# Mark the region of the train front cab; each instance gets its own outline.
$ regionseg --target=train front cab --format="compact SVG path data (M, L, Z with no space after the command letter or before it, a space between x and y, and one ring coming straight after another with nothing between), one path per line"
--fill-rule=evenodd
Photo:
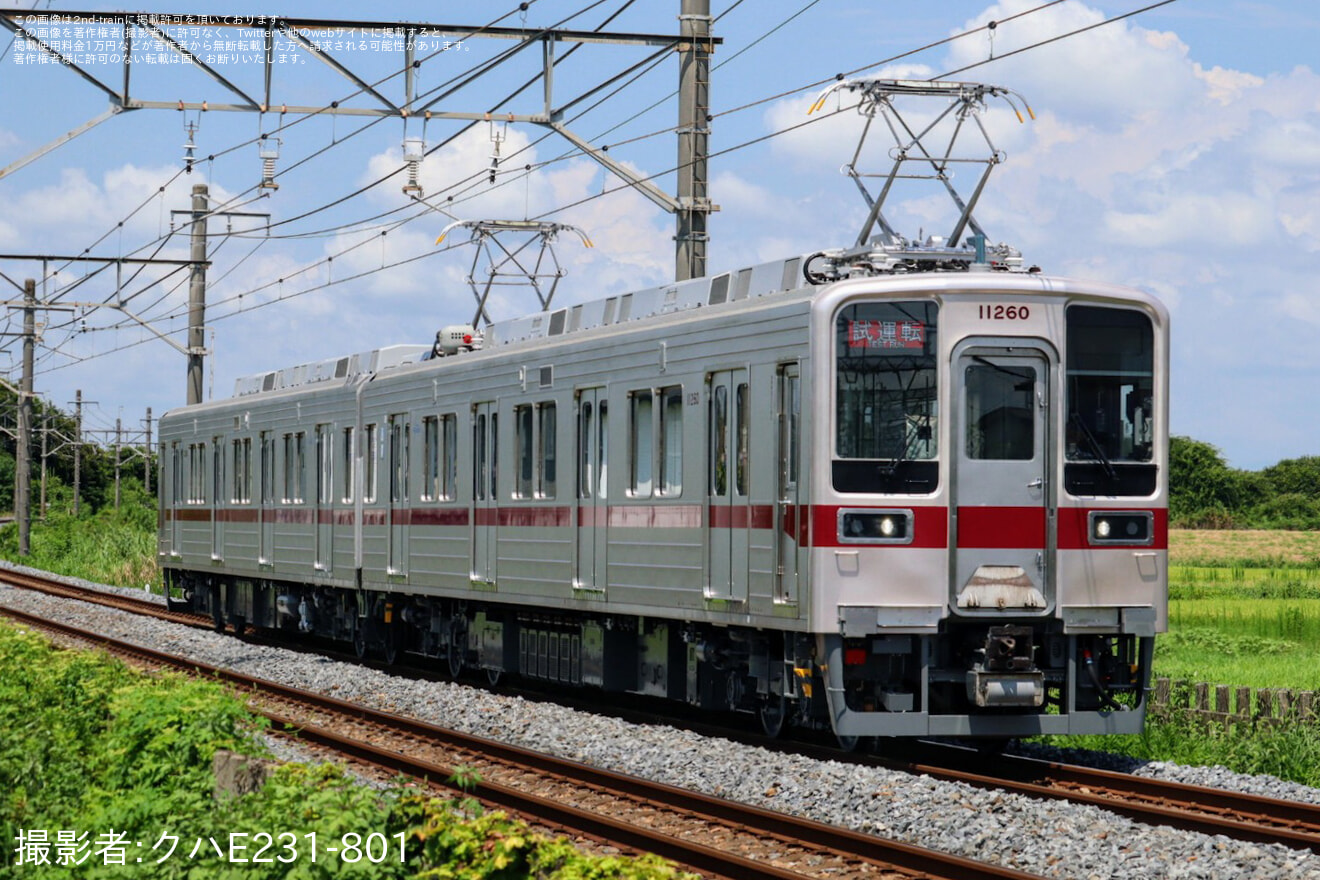
M832 725L839 736L910 735L988 736L1139 732L1155 637L1167 624L1167 320L1162 305L1134 291L995 275L975 294L938 279L907 281L899 294L862 281L840 285L817 302L813 343L833 367L818 375L818 399L831 401L828 418L817 418L818 495L813 516L816 652Z

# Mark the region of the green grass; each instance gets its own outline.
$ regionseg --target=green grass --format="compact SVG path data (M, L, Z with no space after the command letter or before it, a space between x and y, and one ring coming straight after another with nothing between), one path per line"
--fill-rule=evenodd
M1043 737L1036 740L1058 747L1122 754L1142 760L1171 762L1193 766L1222 766L1239 773L1264 774L1320 788L1320 728L1304 725L1283 725L1276 727L1233 726L1228 729L1208 725L1188 716L1176 716L1167 720L1148 718L1145 730L1137 735Z
M52 492L53 500L45 519L33 522L30 535L30 555L20 557L17 523L0 527L0 557L13 562L56 573L102 583L129 587L158 586L160 580L155 561L156 545L154 500L142 491L140 485L125 485L123 502L119 510L108 507L91 514L84 508L76 519L71 513L71 496L61 487Z

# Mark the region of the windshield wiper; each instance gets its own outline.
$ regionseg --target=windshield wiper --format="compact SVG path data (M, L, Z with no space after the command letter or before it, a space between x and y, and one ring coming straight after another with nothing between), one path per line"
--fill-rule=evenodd
M1105 453L1102 446L1081 417L1078 411L1074 410L1069 417L1077 427L1090 448L1094 457L1099 461L1107 477L1112 481L1117 480L1117 473L1111 461Z

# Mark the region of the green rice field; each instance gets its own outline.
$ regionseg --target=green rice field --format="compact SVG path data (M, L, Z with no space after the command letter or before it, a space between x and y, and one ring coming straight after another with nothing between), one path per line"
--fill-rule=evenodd
M1250 687L1283 687L1301 690L1320 690L1320 533L1263 531L1175 532L1170 535L1170 596L1169 633L1157 640L1155 674L1171 678Z

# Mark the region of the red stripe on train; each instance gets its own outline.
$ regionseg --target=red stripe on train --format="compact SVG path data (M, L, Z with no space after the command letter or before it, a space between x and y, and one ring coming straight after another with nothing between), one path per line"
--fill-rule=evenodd
M392 512L395 525L446 527L466 527L472 522L479 526L520 528L569 527L606 527L632 529L692 529L705 527L705 506L697 504L585 506L576 509L568 506L477 507L470 518L468 507L399 509ZM937 506L869 507L845 505L786 505L782 525L784 533L804 546L829 547L849 546L838 539L838 519L840 510L910 510L913 516L912 541L904 546L932 549L949 546L948 509ZM1045 510L1037 507L959 507L957 547L971 549L1045 547ZM243 508L181 508L162 510L161 520L174 522L251 524L260 523L354 525L355 515L353 509ZM1061 550L1129 549L1134 545L1116 544L1092 545L1089 540L1089 514L1103 508L1060 508L1057 512L1057 547ZM774 505L711 505L709 528L774 529ZM1151 549L1168 549L1168 510L1146 508L1154 516ZM363 525L385 526L391 522L391 512L383 508L363 511ZM1135 513L1141 508L1121 508Z
M982 549L1005 548L1044 548L1046 544L1046 515L1044 507L958 507L957 511L956 542L958 548Z

